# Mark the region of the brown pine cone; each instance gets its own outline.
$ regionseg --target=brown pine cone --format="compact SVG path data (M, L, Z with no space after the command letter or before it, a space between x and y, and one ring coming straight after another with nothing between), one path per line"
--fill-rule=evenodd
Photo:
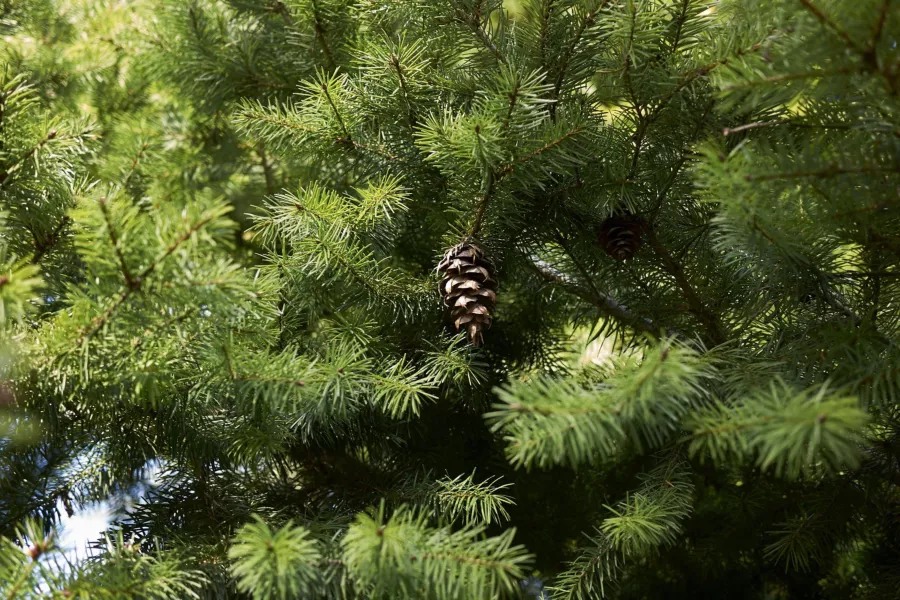
M602 222L597 228L598 239L605 252L617 260L625 260L631 258L640 248L642 244L642 238L645 228L645 224L643 220L632 214L627 212L613 215Z
M437 268L443 277L440 283L440 290L445 306L449 307L456 330L466 329L470 343L479 347L483 342L482 331L491 326L491 313L495 306L498 285L495 276L493 263L485 257L483 250L478 246L470 242L464 242L447 251Z

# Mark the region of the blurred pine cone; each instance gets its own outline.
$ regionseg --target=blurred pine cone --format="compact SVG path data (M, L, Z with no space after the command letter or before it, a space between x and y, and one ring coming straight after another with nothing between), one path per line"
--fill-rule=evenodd
M642 219L628 212L613 215L602 222L597 228L598 239L605 252L617 260L625 260L631 258L640 248L642 244L642 238L645 228L645 223Z

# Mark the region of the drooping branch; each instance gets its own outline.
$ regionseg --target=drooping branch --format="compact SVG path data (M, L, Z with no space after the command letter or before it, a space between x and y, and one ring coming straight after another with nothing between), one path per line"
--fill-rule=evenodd
M599 292L590 293L580 288L564 274L545 262L538 259L529 262L529 267L544 280L561 288L597 308L599 312L639 331L658 336L661 330L649 319L636 315L629 309L610 296Z

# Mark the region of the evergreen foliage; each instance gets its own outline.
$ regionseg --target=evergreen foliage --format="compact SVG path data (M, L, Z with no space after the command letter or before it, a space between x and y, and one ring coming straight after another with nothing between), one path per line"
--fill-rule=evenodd
M0 0L0 598L430 598L897 598L900 593L900 253L900 5L889 0L136 0ZM440 257L461 243L478 244L501 281L480 348L449 323L438 288ZM87 560L71 560L57 540L61 521L97 501L128 497Z

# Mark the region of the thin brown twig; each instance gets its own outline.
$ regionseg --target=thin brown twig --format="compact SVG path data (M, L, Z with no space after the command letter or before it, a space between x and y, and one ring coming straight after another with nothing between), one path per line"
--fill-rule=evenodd
M390 63L394 68L398 76L400 87L407 105L407 119L410 127L415 127L417 119L416 118L412 108L412 97L408 89L407 84L399 58L396 54L392 53L390 57Z
M789 121L781 120L774 120L772 121L762 121L750 123L731 128L724 128L722 134L726 137L738 133L759 128L771 127L785 124Z
M851 123L805 123L793 121L789 119L781 119L783 120L764 121L749 123L731 128L724 128L722 132L725 137L746 131L753 130L760 128L777 127L779 126L812 129L833 130L850 130L858 125ZM868 128L867 131L874 134L891 134L896 136L900 136L900 129L874 129Z
M542 0L541 22L538 45L540 57L540 63L546 70L547 66L547 39L549 32L550 20L552 12L554 0Z
M584 125L577 125L559 137L546 143L545 145L518 159L514 162L508 164L497 171L497 179L499 180L508 175L519 165L526 163L542 154L564 142L569 138L582 132L584 129Z
M270 10L275 13L280 15L284 21L288 25L293 25L293 20L291 15L286 5L280 0L274 0L273 6Z
M486 209L492 196L496 179L492 172L488 172L487 179L482 195L478 203L474 219L468 233L467 238L471 238L477 236L482 226Z
M690 0L682 0L681 12L677 19L677 25L672 47L670 51L671 54L675 54L681 41L681 36L683 32L683 27L686 20L688 7L690 3Z

